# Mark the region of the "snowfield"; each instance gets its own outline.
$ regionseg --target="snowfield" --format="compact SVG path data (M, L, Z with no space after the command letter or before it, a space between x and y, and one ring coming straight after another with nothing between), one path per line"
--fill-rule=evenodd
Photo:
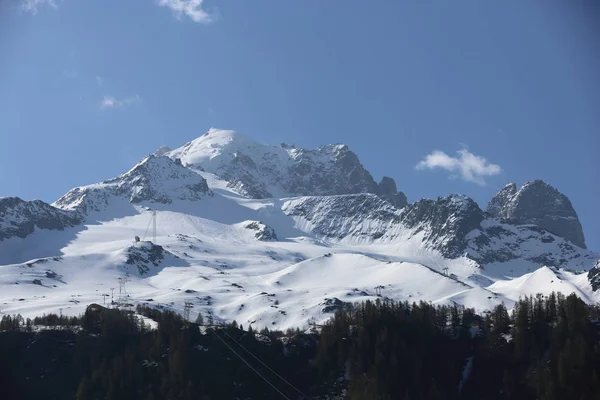
M424 301L443 304L461 304L483 312L502 302L510 308L520 296L559 291L565 294L575 293L587 302L600 301L600 291L593 293L585 274L539 265L521 258L491 263L484 268L467 256L449 259L425 244L426 230L410 230L387 219L399 217L400 211L372 195L358 195L344 199L345 209L340 208L341 196L313 196L255 199L245 197L214 173L235 155L230 135L204 143L195 142L169 153L181 156L195 168L187 168L158 154L143 161L127 173L103 183L74 189L54 204L61 209L79 215L83 224L59 230L36 229L24 238L13 237L0 241L0 314L20 314L28 318L46 313L79 314L91 303L108 304L113 299L132 306L141 303L183 312L184 302L193 302L192 319L200 312L219 321L236 321L240 324L279 329L307 328L311 322L321 323L331 317L336 310L367 299L387 298L404 301ZM524 251L537 254L543 244L532 239ZM279 150L277 154L284 160L297 155L295 149ZM152 213L156 214L156 243L152 243ZM516 242L521 236L518 228L510 228L511 241ZM275 193L285 192L270 181L263 185ZM119 279L126 278L125 293L119 294ZM596 253L585 251L582 259L597 257ZM368 213L372 203L380 204L375 212ZM559 246L562 242L557 239L547 246ZM200 163L212 171L197 168Z

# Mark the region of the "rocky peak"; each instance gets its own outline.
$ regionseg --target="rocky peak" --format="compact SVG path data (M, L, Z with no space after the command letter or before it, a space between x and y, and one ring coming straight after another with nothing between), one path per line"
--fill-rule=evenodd
M210 172L227 181L230 188L248 197L257 198L336 195L366 193L378 194L378 186L369 172L363 167L358 157L347 145L341 144L326 145L315 149L303 149L290 144L283 144L279 146L262 145L234 131L211 129L207 133L183 146L168 153L169 157L181 159L183 165L192 169ZM398 205L402 204L403 196L394 191L386 194L386 198Z
M515 195L517 192L517 187L515 183L509 183L496 194L490 201L487 206L486 210L492 217L497 218L501 218L503 210Z
M408 203L406 196L403 192L398 192L394 179L390 177L384 176L378 184L377 193L380 197L388 201L397 208L401 208L405 207Z
M100 211L107 205L112 197L126 197L130 203L150 202L155 203L168 204L176 200L199 200L206 195L213 195L204 178L192 171L182 166L181 162L175 161L167 157L150 155L127 172L117 177L98 184L75 188L70 191L54 203L55 206L63 209L76 210L84 214L93 211Z
M172 150L170 147L166 146L161 146L151 155L153 155L157 157L165 156L168 153L172 151Z
M586 248L583 231L577 215L569 199L553 187L540 180L526 182L518 191L515 184L506 185L487 205L487 212L493 217L509 223L518 224L532 224L569 240L579 247Z

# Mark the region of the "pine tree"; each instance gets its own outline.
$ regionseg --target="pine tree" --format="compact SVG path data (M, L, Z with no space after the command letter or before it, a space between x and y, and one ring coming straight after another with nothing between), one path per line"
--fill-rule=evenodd
M77 400L84 400L91 399L91 383L89 378L88 375L84 375L84 376L81 380L77 390L76 397Z

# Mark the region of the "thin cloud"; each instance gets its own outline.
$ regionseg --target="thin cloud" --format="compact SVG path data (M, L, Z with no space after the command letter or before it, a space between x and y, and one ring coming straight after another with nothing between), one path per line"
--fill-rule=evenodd
M486 185L485 178L500 174L502 170L500 166L495 164L489 163L486 158L473 154L464 148L456 152L458 156L452 157L441 151L437 150L432 152L416 165L416 169L420 170L440 168L457 175L463 180L476 183L482 185Z
M75 80L79 79L79 74L78 70L72 69L66 69L62 71L61 75L61 79L64 80Z
M195 22L200 23L204 23L206 24L214 21L214 16L209 13L202 7L204 0L159 0L158 5L162 7L166 7L172 10L175 14L177 18L182 18L183 16L187 16Z
M106 109L122 108L141 102L141 98L139 95L135 95L135 96L127 98L122 99L118 99L112 96L104 96L104 97L100 105L101 108Z
M99 87L103 87L102 86L104 82L103 78L99 76L96 76L95 78L96 82Z
M25 12L29 12L35 15L38 11L38 8L47 5L57 9L58 6L56 0L20 0L20 9Z

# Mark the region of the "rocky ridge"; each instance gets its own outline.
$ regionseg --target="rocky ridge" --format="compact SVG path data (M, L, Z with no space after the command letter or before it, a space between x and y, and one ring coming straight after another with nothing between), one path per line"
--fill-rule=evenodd
M182 166L180 161L171 159L167 157L150 155L127 172L115 178L97 184L74 188L59 199L53 205L58 208L66 210L74 210L86 216L89 212L101 211L108 206L111 198L116 197L125 199L130 203L137 204L143 202L165 204L169 204L176 200L182 200L197 201L206 196L212 196L205 179L192 171Z
M14 237L24 238L33 233L36 229L55 230L61 230L78 225L82 222L81 216L76 213L62 210L54 207L40 200L29 201L25 201L17 197L5 197L0 199L0 241Z

